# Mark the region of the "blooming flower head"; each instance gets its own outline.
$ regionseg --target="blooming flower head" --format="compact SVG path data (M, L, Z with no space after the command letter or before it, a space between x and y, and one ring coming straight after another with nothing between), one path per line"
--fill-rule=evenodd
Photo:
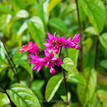
M73 38L72 42L77 43L80 41L80 33L78 34L76 34Z
M32 70L38 69L37 70L38 73L42 68L44 66L48 66L50 69L50 73L53 74L55 73L55 68L53 67L57 66L59 67L62 63L63 65L62 59L58 57L55 57L55 54L59 54L60 49L61 47L70 48L80 49L80 46L77 44L80 40L80 34L76 34L72 40L71 37L70 37L65 40L65 36L60 37L56 37L55 33L53 34L55 35L53 35L48 32L48 39L46 39L47 43L43 43L43 45L47 47L45 50L40 52L40 51L36 43L33 43L29 41L28 44L27 44L23 46L22 47L19 51L19 53L28 52L29 56L31 60L30 61L31 64L34 64L34 68L33 66ZM41 53L42 52L44 53Z
M70 48L72 45L71 41L71 37L70 37L66 40L64 40L64 42L63 46L66 48Z
M36 43L35 44L29 41L28 44L29 45L26 45L22 46L22 47L19 51L19 53L27 52L37 54L39 54L39 49Z
M73 37L72 44L74 45L70 47L74 47L76 49L80 49L80 45L76 44L80 41L80 34L81 33L77 34Z
M65 37L63 35L62 37L58 37L56 38L56 42L57 46L59 46L60 47L61 45L62 47L65 39Z

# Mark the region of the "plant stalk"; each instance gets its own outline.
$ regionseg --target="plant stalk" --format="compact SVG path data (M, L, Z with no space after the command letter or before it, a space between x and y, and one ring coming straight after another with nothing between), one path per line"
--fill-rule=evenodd
M8 63L10 66L15 75L16 78L18 83L19 83L19 78L18 75L16 74L17 73L16 67L14 62L11 56L9 55L9 53L4 43L1 39L0 40L2 43L4 48L6 52L6 54L5 55L7 59ZM6 55L7 54L7 55ZM11 64L12 63L12 64Z
M65 73L63 68L61 67L60 66L63 76L64 84L66 96L66 102L67 100L66 104L69 105L68 96L68 92L67 94L68 91L66 79ZM59 58L61 55L62 47L60 47Z
M98 51L98 47L99 41L98 37L95 38L97 38L96 42L96 46L95 59L95 71L97 67L97 61Z
M81 73L83 69L82 66L83 59L82 54L83 50L82 43L82 37L81 33L82 35L81 30L80 17L79 9L78 4L78 0L75 0L76 4L77 13L78 23L78 28L80 35L80 48L81 46L80 51L80 71Z
M6 89L1 86L0 87L1 89L2 87L3 91L0 91L1 92L6 94L10 102L11 107L16 107L16 106L12 101L6 90Z

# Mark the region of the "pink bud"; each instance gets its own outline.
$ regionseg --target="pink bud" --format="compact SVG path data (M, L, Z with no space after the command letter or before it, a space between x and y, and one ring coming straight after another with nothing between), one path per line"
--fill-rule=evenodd
M80 45L76 45L75 48L79 50L80 49Z
M50 72L52 74L54 74L55 73L55 69L51 67Z

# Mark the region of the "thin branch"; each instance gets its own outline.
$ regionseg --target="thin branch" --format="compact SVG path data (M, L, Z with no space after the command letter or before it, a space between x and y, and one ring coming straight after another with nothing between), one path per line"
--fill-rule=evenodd
M5 89L5 94L6 94L10 102L11 107L17 107L12 101L6 90Z
M95 59L95 71L97 67L97 62L98 50L99 41L98 37L95 38L97 38L96 42L96 46Z
M83 49L82 44L82 37L81 33L82 35L81 30L80 17L78 4L78 0L75 0L76 4L77 12L78 24L78 28L80 35L80 48L81 46L80 51L80 72L82 72L82 64L83 60L82 53Z
M63 68L61 67L60 66L63 76L64 84L66 95L66 100L67 100L66 104L69 105L68 96L68 92L67 94L68 91L66 79L65 73ZM61 55L62 47L60 47L59 58Z
M10 65L11 68L14 73L16 78L19 84L19 78L17 74L16 75L17 71L17 70L14 62L11 56L10 56L5 44L4 43L0 38L0 42L1 41L6 52L6 54L5 55L9 65ZM11 65L11 63L12 63L12 64Z
M0 84L0 88L4 91L0 91L1 92L6 94L10 102L11 107L16 107L16 106L12 101L5 88L3 88Z

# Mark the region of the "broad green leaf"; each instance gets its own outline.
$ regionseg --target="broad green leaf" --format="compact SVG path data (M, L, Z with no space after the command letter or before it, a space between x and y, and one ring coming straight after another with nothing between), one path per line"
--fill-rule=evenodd
M8 35L8 25L12 17L11 14L6 14L8 15L3 14L5 15L1 15L0 18L0 30L5 34L6 34L7 37Z
M90 38L87 38L84 42L83 48L85 52L86 50L87 54L90 50L92 46L93 42L94 41Z
M93 28L95 27L89 26L91 27L87 27L85 30L85 32L89 33L93 35L97 35L97 33L95 29Z
M73 61L69 58L64 58L63 63L61 66L69 73L77 73L78 72L75 66Z
M105 90L99 90L98 89L97 94L103 104L103 107L106 107L107 105L107 91Z
M44 80L36 80L32 82L31 87L32 90L41 101L42 99L42 88L44 84Z
M90 22L91 22L95 29L97 33L97 34L101 34L99 33L103 30L105 19L105 8L102 1L98 0L80 0L80 6L81 4L85 13L88 17Z
M6 8L8 7L0 3L0 14L4 13L8 13L6 14L11 13L11 10L8 8Z
M28 30L31 34L32 35L32 39L36 42L40 49L43 49L45 47L42 45L45 41L45 38L44 33L40 30L42 29L39 29L35 26L33 22L29 22L28 25Z
M19 18L25 18L29 17L29 15L27 11L25 10L21 10L17 12L16 17Z
M9 67L9 66L5 64L1 64L3 65L0 65L0 72L4 70Z
M49 4L48 5L48 13L50 13L55 6L62 1L60 0L50 0Z
M77 64L79 52L78 50L71 48L69 49L68 50L68 57L71 58L71 59L74 63L75 66L77 66Z
M74 103L70 104L70 107L78 107L78 104L77 103Z
M60 17L63 18L71 13L73 13L76 9L76 4L73 3L65 7L65 9L61 12ZM63 5L62 6L63 8Z
M67 102L67 96L65 95L60 97L62 98L64 102ZM68 97L68 102L70 102L71 98L71 93L69 92L67 93Z
M67 26L66 25L61 19L57 18L53 18L49 20L49 25L54 28L64 33L68 32L67 31Z
M57 103L52 106L53 107L66 107L66 104L64 102L60 101L57 102Z
M9 105L7 106L10 107L9 104L10 103L8 98L5 93L1 93L0 91L0 107L8 107L5 105Z
M72 74L68 74L67 79L68 82L74 83L78 83L82 85L85 85L86 83L86 82L83 76L79 74L70 73Z
M10 89L7 90L8 93L11 99L15 104L17 107L41 107L37 98L31 90L27 87L21 84L13 84Z
M48 0L44 2L43 6L44 16L44 20L46 24L47 25L49 18L48 10L48 6L49 0Z
M103 33L99 38L100 41L102 45L106 50L107 48L107 33Z
M19 36L28 28L26 20L22 25L17 33L18 37Z
M77 90L78 96L80 101L83 106L84 107L86 107L89 101L90 102L91 101L95 92L96 88L97 81L96 72L93 68L91 71L87 71L86 74L86 85L82 85L78 84Z
M53 76L48 82L47 86L46 87L45 93L45 97L48 102L53 98L56 92L60 86L61 83L63 79L62 75L61 74L59 75Z
M25 0L10 0L10 2L14 11L17 12L21 9L24 9L27 5L27 3L25 3Z
M34 16L29 20L34 23L35 27L41 31L42 31L43 35L44 33L44 26L42 21L38 16Z
M29 61L25 61L27 60L27 56L25 54L21 53L20 55L19 50L18 48L13 57L13 59L15 64L18 65L19 65L25 68L28 73L30 74L31 78L32 80L33 78L33 74Z
M102 60L104 61L101 61L100 65L103 67L107 69L107 60Z

